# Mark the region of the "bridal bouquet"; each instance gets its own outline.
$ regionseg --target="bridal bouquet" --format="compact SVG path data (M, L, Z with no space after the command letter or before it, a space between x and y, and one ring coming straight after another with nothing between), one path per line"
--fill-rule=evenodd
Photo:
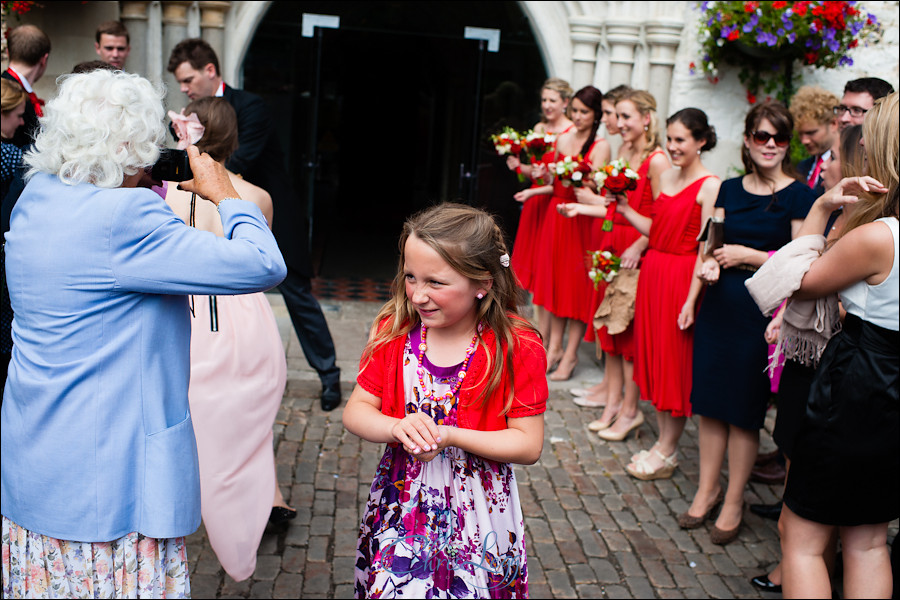
M555 176L560 179L563 185L567 186L582 187L586 177L591 173L591 167L580 154L576 156L565 156L560 160L550 164L550 172Z
M552 149L556 136L550 133L541 133L530 130L523 135L523 158L525 163L534 164L540 162L542 158L548 151ZM544 185L544 180L540 177L536 177L535 182L539 185Z
M588 271L588 275L594 284L595 289L598 287L601 281L609 283L616 277L621 266L621 258L608 251L598 251L588 251L589 264Z
M491 140L498 155L509 155L518 156L522 151L522 142L520 134L510 127L505 127L501 133L491 135Z
M594 180L599 190L605 189L612 194L621 194L627 191L636 189L639 175L631 169L627 161L620 159L616 159L596 171L593 175ZM616 202L610 202L602 227L602 231L611 231L616 210Z

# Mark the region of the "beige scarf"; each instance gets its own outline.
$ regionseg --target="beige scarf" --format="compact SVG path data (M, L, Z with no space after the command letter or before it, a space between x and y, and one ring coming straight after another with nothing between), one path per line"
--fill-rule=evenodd
M777 343L769 365L770 370L778 364L781 356L797 361L806 366L816 367L830 338L841 329L837 294L833 294L826 297L813 300L792 300L787 304ZM782 248L766 261L753 276L745 282L746 287L764 315L770 316L781 303L799 289L803 278L813 262L821 255L825 246L825 237L821 235L807 235L794 240Z

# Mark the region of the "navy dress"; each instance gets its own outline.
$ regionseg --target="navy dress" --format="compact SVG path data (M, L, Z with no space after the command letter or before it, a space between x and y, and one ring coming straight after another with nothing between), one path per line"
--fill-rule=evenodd
M755 269L742 266L721 270L718 283L707 287L696 319L694 345L693 382L691 401L694 413L719 420L749 430L762 429L770 393L770 384L766 371L768 347L763 336L770 319L762 314L744 285ZM791 221L805 218L815 199L815 194L809 187L799 182L794 182L772 195L761 196L748 193L743 187L741 176L722 183L716 205L725 210L724 243L741 245L768 252L777 250L792 240Z

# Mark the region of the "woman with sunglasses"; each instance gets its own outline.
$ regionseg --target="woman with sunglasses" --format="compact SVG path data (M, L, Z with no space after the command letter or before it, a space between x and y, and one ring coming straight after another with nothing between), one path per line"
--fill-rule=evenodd
M707 287L695 324L692 403L693 412L699 415L700 476L697 491L689 510L678 517L679 526L686 529L698 528L722 505L709 537L714 544L727 544L737 537L742 521L743 493L755 461L770 393L770 383L765 371L768 351L764 336L769 319L763 316L743 284L772 252L789 242L799 229L815 198L811 189L796 179L790 160L789 145L793 129L793 120L787 108L775 101L753 106L746 117L742 157L746 175L722 182L713 216L724 219L724 245L712 252L701 265L698 276ZM727 489L723 492L719 479L726 452L728 456L729 476Z

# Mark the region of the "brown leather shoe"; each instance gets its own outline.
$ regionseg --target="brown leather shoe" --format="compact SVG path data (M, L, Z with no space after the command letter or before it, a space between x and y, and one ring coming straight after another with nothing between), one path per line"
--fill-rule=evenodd
M762 466L756 466L751 471L750 480L756 482L767 484L784 484L786 473L785 467L776 461L772 461Z

